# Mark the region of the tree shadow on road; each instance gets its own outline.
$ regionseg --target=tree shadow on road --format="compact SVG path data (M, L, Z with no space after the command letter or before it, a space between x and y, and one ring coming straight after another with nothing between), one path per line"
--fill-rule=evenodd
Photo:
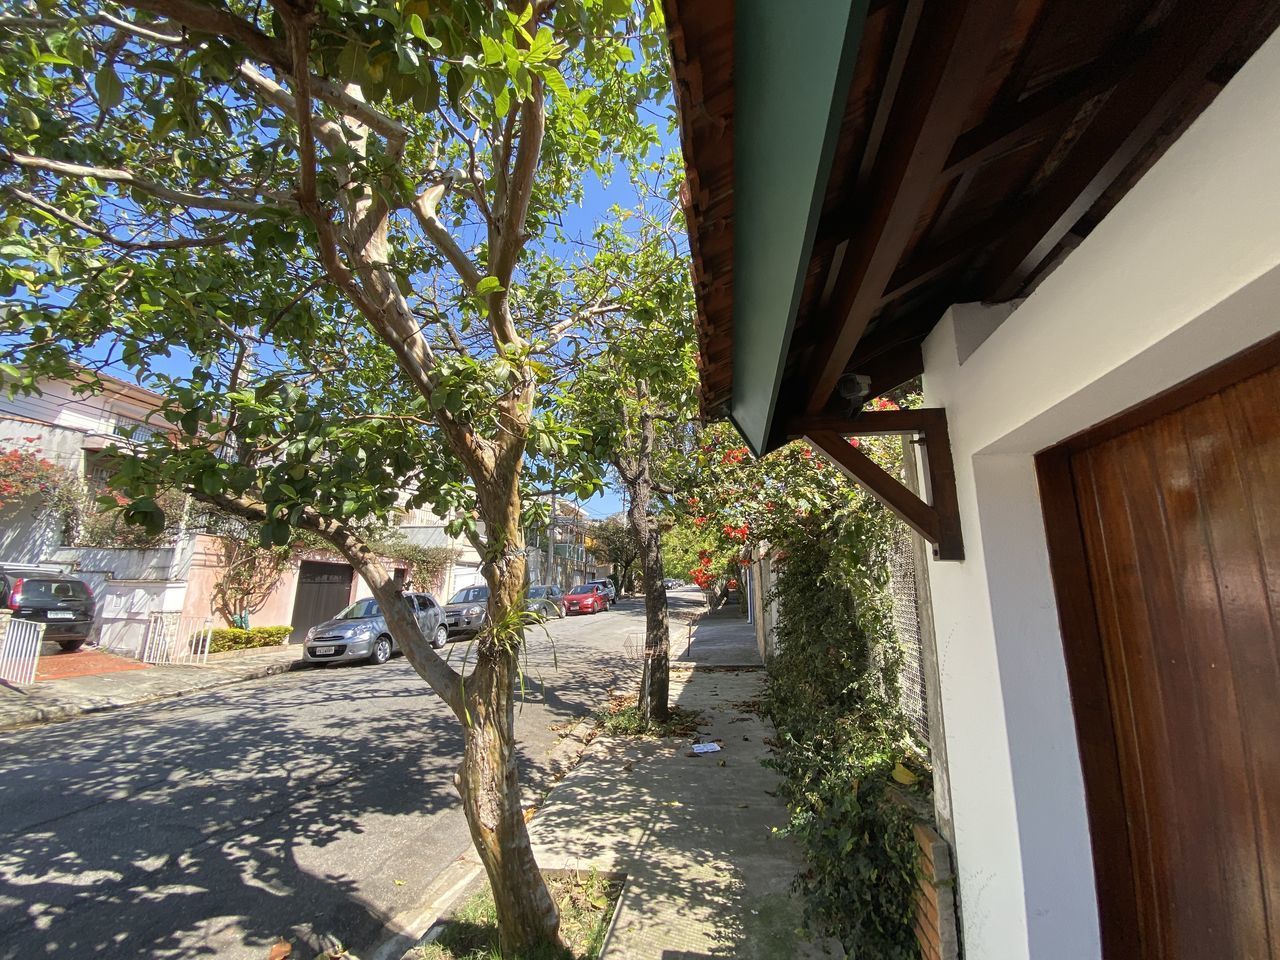
M328 934L355 949L379 939L392 914L413 904L411 887L392 886L397 864L364 862L370 855L370 831L383 831L411 849L437 816L461 817L452 778L462 751L461 727L445 706L401 660L386 668L334 667L14 733L0 742L0 960L36 957L262 957L280 935L296 943L295 956L312 957ZM517 702L521 777L532 803L549 785L545 729L532 743L524 740L533 725L560 725L590 715L611 686L634 683L639 667L622 656L621 643L581 634L557 640L531 638L525 702ZM437 871L458 851L419 847L419 873ZM339 721L316 721L306 707L317 700L340 704Z
M305 687L308 695L342 700L350 722L319 727L291 714L297 684L262 686L229 710L226 698L212 695L19 733L0 743L0 957L195 957L219 955L234 946L245 956L262 956L281 935L319 951L323 933L360 946L376 936L388 918L353 878L349 859L371 820L437 813L457 805L451 776L463 743L458 725L419 681L367 688L368 672L336 671ZM376 712L370 706L388 698L406 701L403 710Z

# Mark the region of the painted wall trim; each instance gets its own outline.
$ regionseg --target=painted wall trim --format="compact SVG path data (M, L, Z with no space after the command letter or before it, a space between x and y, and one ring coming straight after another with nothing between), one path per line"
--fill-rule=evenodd
M868 0L815 0L799 6L768 0L738 0L735 13L735 178L734 323L732 418L751 448L759 454L768 444L782 375L834 153L868 7Z

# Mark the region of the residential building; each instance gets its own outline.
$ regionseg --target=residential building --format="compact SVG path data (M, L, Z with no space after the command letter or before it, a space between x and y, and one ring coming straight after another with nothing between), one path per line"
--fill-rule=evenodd
M1280 40L1277 2L1045 0L784 4L722 0L665 0L685 155L705 413L729 415L757 453L801 436L910 523L926 543L928 635L938 827L953 848L964 955L987 960L1272 957L1280 940L1280 740L1280 527ZM907 485L877 469L844 438L884 432L918 436L921 466ZM865 402L920 376L927 410L874 411Z
M591 517L582 507L569 501L556 499L554 503L555 519L553 523L531 529L526 534L527 577L530 583L548 583L567 589L575 584L595 578L597 567L587 548Z
M158 614L224 623L213 598L230 560L227 539L208 532L198 519L184 518L163 541L141 548L66 540L63 520L34 502L0 512L0 562L48 564L75 573L89 583L97 598L98 630L96 640L102 647L126 655L140 655L149 623ZM78 394L73 383L45 379L38 394L13 398L0 394L0 448L33 452L69 472L91 488L105 485L110 467L103 453L113 446L123 449L165 425L156 414L163 397L110 375L99 375L100 389ZM339 555L321 550L298 550L289 558L251 622L258 625L292 625L294 640L356 599L371 594L367 585ZM411 544L452 548L456 555L439 584L419 584L448 596L455 588L479 581L479 556L467 540L447 536L441 519L420 511L406 516L401 532ZM406 566L396 565L397 576L406 576Z

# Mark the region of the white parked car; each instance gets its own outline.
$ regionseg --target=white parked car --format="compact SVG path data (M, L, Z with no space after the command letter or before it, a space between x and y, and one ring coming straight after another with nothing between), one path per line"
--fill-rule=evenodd
M611 579L605 578L589 581L589 584L599 586L605 594L608 604L611 606L615 604L617 600L617 593L615 585Z

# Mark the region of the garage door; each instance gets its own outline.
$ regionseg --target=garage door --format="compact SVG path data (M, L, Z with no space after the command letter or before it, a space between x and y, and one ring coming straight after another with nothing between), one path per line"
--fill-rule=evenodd
M300 566L293 612L291 642L302 643L308 629L331 618L349 604L353 579L353 570L349 565L307 561L303 561Z
M1089 801L1105 946L1109 958L1280 958L1280 584L1280 370L1271 344L1223 367L1140 411L1041 460L1042 489Z

